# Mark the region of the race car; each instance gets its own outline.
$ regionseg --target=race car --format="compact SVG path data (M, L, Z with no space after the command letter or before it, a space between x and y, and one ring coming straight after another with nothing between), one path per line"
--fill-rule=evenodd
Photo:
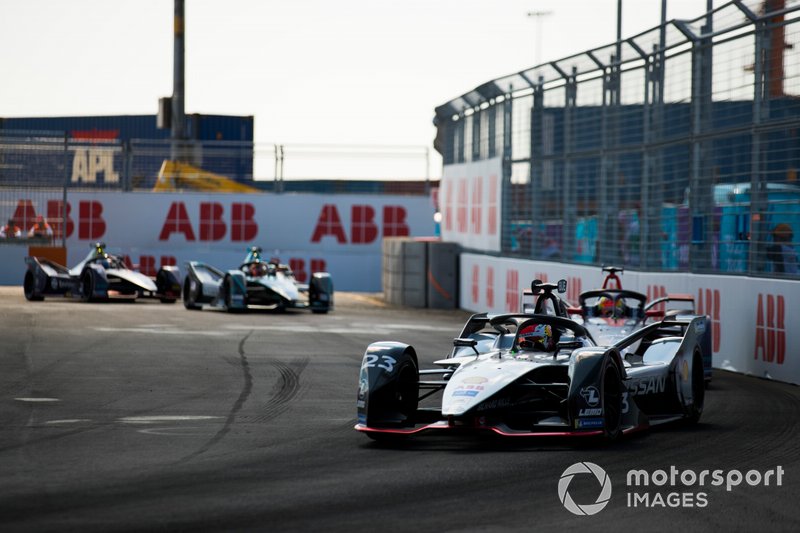
M84 259L72 268L68 268L45 258L37 257L26 257L27 270L24 279L23 285L25 297L30 301L39 301L51 296L74 297L86 301L113 299L157 298L163 303L174 303L180 296L180 272L176 266L162 266L156 276L152 278L130 268L122 257L108 253L104 243L96 242Z
M618 273L623 273L623 267L605 266L601 269L607 273L602 288L583 292L579 296L579 305L576 307L566 306L567 316L575 319L590 331L596 341L602 345L612 344L647 324L664 318L685 315L694 316L695 312L694 298L687 294L670 294L648 302L647 296L639 292L623 289ZM701 346L704 359L704 366L707 380L711 380L711 333L710 329L701 339Z
M624 433L680 419L696 423L702 414L705 396L703 361L699 340L708 327L707 317L683 315L669 318L643 327L613 344L599 347L588 330L573 320L551 314L521 313L490 315L484 313L471 316L454 344L449 356L433 363L437 368L419 370L418 355L412 346L397 342L375 342L366 349L360 370L355 429L376 440L398 439L425 431L442 430L486 431L505 436L592 436L612 440ZM567 287L563 279L558 285L538 283L535 288L540 301L553 301L555 289Z
M186 308L192 310L200 310L206 304L233 312L243 310L253 305L264 306L278 310L283 310L291 308L309 309L314 313L326 313L334 308L334 294L333 283L329 273L323 272L312 273L310 284L302 284L297 281L290 268L276 260L264 261L261 247L254 246L248 248L246 257L239 267L225 272L212 266L199 261L192 261L187 264L187 275L183 284L183 301Z

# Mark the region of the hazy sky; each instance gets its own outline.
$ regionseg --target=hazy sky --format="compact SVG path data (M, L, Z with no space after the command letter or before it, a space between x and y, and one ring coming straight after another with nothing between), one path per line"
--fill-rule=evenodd
M434 107L486 81L533 65L536 59L553 60L614 41L617 0L186 0L186 112L191 113L254 115L256 143L346 143L430 146L434 135L432 123ZM173 0L0 0L0 117L156 113L158 97L171 95ZM623 36L632 35L659 24L661 0L624 0ZM668 18L694 18L705 12L706 0L668 0ZM530 11L552 12L538 23L526 14ZM543 43L538 55L534 49L537 42ZM541 42L535 32L540 26Z

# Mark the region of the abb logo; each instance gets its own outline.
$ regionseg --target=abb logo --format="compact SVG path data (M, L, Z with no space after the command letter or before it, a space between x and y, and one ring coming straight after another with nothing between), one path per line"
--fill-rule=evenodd
M306 270L306 260L302 258L289 258L289 266L297 280L302 283L308 282L311 274L318 272L323 272L327 270L326 262L324 259L316 258L309 259L309 270Z
M103 217L103 206L101 202L92 200L83 200L78 203L78 239L94 240L103 237L106 231L106 223ZM13 216L16 223L26 231L34 224L37 214L32 201L28 199L18 200ZM53 230L54 238L58 239L63 236L63 202L59 200L47 200L46 217ZM66 206L66 237L72 236L74 229L74 223L71 217L72 207L69 201Z
M494 293L494 267L488 266L486 276L487 276L486 287L486 302L487 308L493 308L495 304Z
M460 180L458 183L458 193L456 215L458 232L465 234L468 228L467 222L468 204L468 184L466 180Z
M144 255L139 257L138 269L140 273L149 276L156 276L158 271L156 264L156 259L154 256ZM160 263L161 267L168 266L175 266L177 262L176 258L172 256L160 256ZM136 268L128 255L124 255L123 259L128 268L132 269Z
M228 226L224 218L225 209L222 204L215 202L200 202L199 207L199 241L219 241L226 237ZM231 204L230 225L230 240L235 241L252 241L258 233L258 226L254 219L255 209L251 203L235 202ZM175 234L182 234L186 241L196 241L195 232L184 202L172 202L158 238L162 241L167 241Z
M535 272L534 275L533 279L537 279L543 282L543 283L547 283L548 281L548 276L546 273L542 272Z
M350 243L355 244L368 244L373 242L379 237L379 230L375 220L375 208L368 205L353 205L351 209L351 236ZM325 204L322 208L310 241L318 244L324 236L333 236L339 244L347 244L347 237L337 207L332 204ZM406 222L407 212L403 206L384 206L382 212L383 218L382 231L383 237L400 236L407 236L411 233Z
M489 199L487 208L488 212L488 233L491 235L497 235L498 203L498 177L495 175L491 175L489 179Z
M519 311L519 273L516 269L511 269L506 272L506 311L510 313L515 313Z
M786 335L784 323L785 309L785 301L782 295L763 294L759 293L757 303L757 316L754 355L754 359L760 359L770 363L774 362L779 365L784 364L786 345Z
M712 336L712 352L718 352L721 339L721 327L720 312L721 308L720 299L720 292L717 288L713 290L709 289L702 289L698 289L697 308L697 313L701 315L705 314L711 318Z

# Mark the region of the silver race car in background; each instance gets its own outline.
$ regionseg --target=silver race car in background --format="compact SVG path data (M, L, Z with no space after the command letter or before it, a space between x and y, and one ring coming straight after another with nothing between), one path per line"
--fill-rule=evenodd
M248 249L246 257L238 268L224 271L199 261L192 261L187 264L187 274L183 286L183 301L186 308L194 310L201 309L204 304L225 309L229 311L243 310L253 305L265 306L279 310L292 308L309 309L314 313L326 313L333 309L334 301L333 283L329 273L323 272L312 273L310 284L302 284L297 281L289 267L276 261L264 261L261 248L255 246Z
M708 326L707 317L683 315L669 318L643 327L612 344L599 347L586 327L565 317L546 313L546 309L563 305L553 291L567 289L563 279L558 285L537 283L532 288L537 295L536 312L494 315L476 314L468 320L448 357L433 362L438 368L420 370L417 354L412 346L397 342L375 342L368 347L361 364L357 402L357 430L375 439L395 439L428 430L488 431L507 436L593 436L613 439L623 433L670 421L683 420L696 423L703 410L705 393L703 363L700 341Z
M152 278L130 268L121 256L109 254L104 243L97 242L93 245L91 250L84 259L72 268L68 268L45 258L37 257L26 257L27 270L24 279L23 285L25 297L31 301L39 301L51 296L74 297L87 301L114 299L158 298L163 303L174 303L180 296L180 272L176 266L162 266L156 276Z

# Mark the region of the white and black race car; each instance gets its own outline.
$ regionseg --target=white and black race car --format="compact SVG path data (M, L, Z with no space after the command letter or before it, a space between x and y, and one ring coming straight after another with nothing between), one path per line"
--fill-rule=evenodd
M429 430L484 430L507 436L593 436L614 439L621 434L661 423L683 419L696 423L702 413L705 394L701 339L708 327L707 317L682 315L645 326L613 344L599 347L589 331L579 323L555 314L519 313L495 315L475 314L467 322L447 358L433 362L437 368L421 370L415 348L398 342L375 342L367 348L360 371L355 429L375 439L394 439ZM563 305L553 292L567 289L564 279L558 285L537 283L534 288L539 295L538 309Z
M231 311L244 310L254 305L281 310L292 308L309 309L314 313L326 313L334 308L334 294L333 283L329 273L325 272L312 273L310 284L299 283L288 266L277 261L264 261L260 247L254 246L248 249L246 257L238 268L224 271L199 261L190 261L187 265L187 274L183 286L183 302L186 309L199 310L204 305L221 308Z
M86 257L72 268L68 268L48 259L40 257L26 257L27 270L24 279L23 285L25 297L31 301L39 301L54 296L79 298L84 301L116 299L158 298L162 303L174 303L180 296L180 273L176 266L162 266L154 278L129 268L123 257L107 253L105 244L99 242L94 244Z

